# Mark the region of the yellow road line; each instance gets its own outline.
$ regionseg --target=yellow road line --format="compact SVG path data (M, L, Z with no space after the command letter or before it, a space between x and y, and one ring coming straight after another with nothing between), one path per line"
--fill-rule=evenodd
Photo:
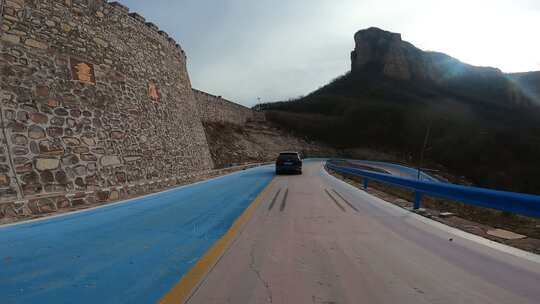
M164 297L158 302L161 304L167 304L172 303L177 304L184 303L190 296L195 287L196 287L210 269L214 266L236 236L238 234L239 230L247 221L256 208L267 194L272 184L272 180L268 186L264 189L250 205L236 220L226 234L221 237L198 261Z

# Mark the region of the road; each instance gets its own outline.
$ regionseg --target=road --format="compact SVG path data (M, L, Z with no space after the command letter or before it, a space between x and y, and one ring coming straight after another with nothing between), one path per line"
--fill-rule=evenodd
M123 203L79 213L25 224L0 228L0 303L155 303L175 285L179 280L212 245L218 239L228 230L232 223L269 183L273 177L273 168L267 166L237 173L224 177Z
M30 223L0 228L0 303L154 303L172 294L193 272L216 246L234 230L239 218L246 218L215 263L203 263L208 267L201 275L203 279L191 292L187 303L540 303L540 258L438 224L378 199L330 176L323 169L321 161L305 161L303 176L273 176L273 168L269 166L248 170L206 182L98 209ZM165 303L178 302L172 295ZM247 210L253 210L250 216L245 217Z
M519 251L493 249L493 243L452 230L382 201L337 180L325 173L320 162L307 162L302 176L279 176L273 182L268 195L247 224L238 238L194 293L188 303L449 303L540 303L540 269L537 256L518 257Z
M357 160L353 160L352 162L384 170L385 171L392 175L413 179L418 179L418 169L396 164L384 162L374 161ZM421 172L420 179L422 181L435 182L439 182L441 181L434 177L424 172Z

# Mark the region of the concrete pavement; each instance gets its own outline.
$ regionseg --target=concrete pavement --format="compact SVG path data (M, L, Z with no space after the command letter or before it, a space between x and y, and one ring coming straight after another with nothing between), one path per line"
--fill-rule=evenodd
M425 303L540 303L540 266L538 257L451 229L408 212L343 183L323 171L321 162L305 162L303 176L279 176L273 182L269 194L259 206L239 237L195 291L187 303Z

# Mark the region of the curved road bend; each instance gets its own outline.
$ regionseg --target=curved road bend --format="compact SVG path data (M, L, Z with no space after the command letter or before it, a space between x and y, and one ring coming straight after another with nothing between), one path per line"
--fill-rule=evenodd
M387 172L392 175L417 180L418 178L418 169L397 164L385 162L376 161L356 160L350 160L351 162L365 165L376 168L381 169ZM420 177L420 181L437 182L442 182L434 177L422 171Z
M401 209L354 188L328 175L322 168L322 162L306 162L303 176L279 176L273 182L270 191L236 240L195 291L187 303L415 303L540 303L540 270L539 257L498 245L437 224ZM501 247L505 250L492 248Z

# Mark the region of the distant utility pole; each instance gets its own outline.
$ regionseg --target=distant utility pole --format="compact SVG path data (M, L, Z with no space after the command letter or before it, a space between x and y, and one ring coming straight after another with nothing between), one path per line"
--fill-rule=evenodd
M432 125L433 121L432 119L431 119L428 125L425 136L423 146L421 151L420 160L418 168L418 174L417 179L420 180L421 176L421 169L423 164L424 154L427 147L428 142Z

